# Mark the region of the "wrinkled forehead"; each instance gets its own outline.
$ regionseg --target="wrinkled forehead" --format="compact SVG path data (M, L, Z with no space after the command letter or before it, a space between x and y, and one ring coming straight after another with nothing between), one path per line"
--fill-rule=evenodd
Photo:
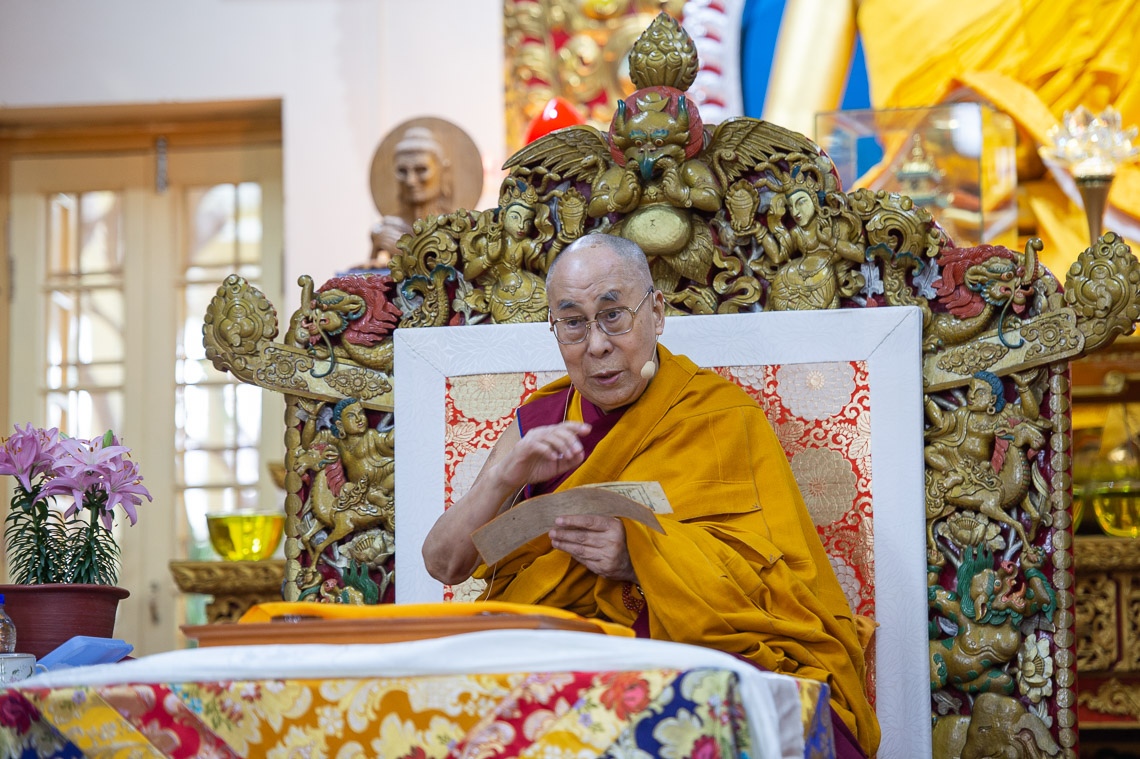
M643 283L638 271L626 260L603 247L575 251L559 262L558 266L548 284L548 300L552 308L567 300L583 304L600 300L617 300L622 296L641 295L647 286Z

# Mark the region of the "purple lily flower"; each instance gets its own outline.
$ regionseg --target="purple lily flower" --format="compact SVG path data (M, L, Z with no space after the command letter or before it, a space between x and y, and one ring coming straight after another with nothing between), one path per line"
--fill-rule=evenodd
M141 504L141 496L153 501L149 492L141 483L142 479L135 462L125 456L130 450L120 444L103 446L104 438L91 441L66 440L60 447L67 453L57 466L58 474L46 484L42 491L44 496L71 495L74 501L65 512L65 518L71 518L81 509L100 501L99 516L108 531L112 527L114 506L121 505L133 526L137 521L136 505Z
M117 573L117 562L112 538L95 530L79 529L84 523L98 515L98 521L109 533L113 526L115 506L121 506L132 526L138 521L137 508L144 498L153 500L140 475L138 465L129 458L130 450L110 431L95 439L87 440L62 436L57 429L40 430L28 424L0 442L0 474L16 477L23 494L13 498L13 504L21 503L26 507L13 513L15 529L33 532L37 551L46 547L50 562L26 565L25 582L54 582L58 578L81 578L74 581L113 582ZM67 496L72 500L64 512L62 530L46 529L43 509L26 509L28 495L33 493L36 500L52 501L56 496ZM86 509L95 512L89 518L81 515Z
M15 425L15 432L5 440L0 450L0 475L10 475L15 477L25 492L31 492L33 488L33 480L51 472L54 463L60 454L59 448L60 444L58 430L54 428L47 430L34 429L29 422L22 431L19 425Z
M137 463L125 458L122 462L123 467L110 473L104 483L107 494L107 499L104 509L105 524L109 521L110 515L115 505L121 505L128 517L132 526L137 522L137 515L135 507L141 504L141 497L145 496L150 501L154 501L146 487L141 484L143 479L138 472Z
M115 444L104 446L104 438L99 438L89 441L72 438L64 438L59 444L63 454L56 464L57 473L74 475L81 471L92 472L100 472L117 469L129 451L127 447Z
M99 473L81 472L76 475L58 475L46 483L41 492L41 497L45 498L63 495L69 495L75 500L64 513L65 518L72 518L85 503L85 494L102 489L101 484L102 477Z

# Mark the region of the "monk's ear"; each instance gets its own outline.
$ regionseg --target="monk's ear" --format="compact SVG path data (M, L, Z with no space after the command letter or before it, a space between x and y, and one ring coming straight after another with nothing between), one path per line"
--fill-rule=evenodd
M652 297L653 305L653 313L655 324L655 334L659 336L663 334L665 313L664 300L664 295L662 291L655 289Z

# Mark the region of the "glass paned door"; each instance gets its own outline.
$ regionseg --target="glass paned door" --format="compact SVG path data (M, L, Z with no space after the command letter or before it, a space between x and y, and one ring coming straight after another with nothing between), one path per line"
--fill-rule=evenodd
M202 335L202 317L219 284L231 273L239 274L265 292L265 272L279 271L279 267L266 263L263 188L259 183L245 182L189 188L185 196L185 214L189 222L183 260L176 400L176 451L180 494L190 529L188 540L191 557L209 559L217 558L208 541L207 514L253 512L276 508L278 497L269 486L262 448L263 433L280 438L283 409L267 415L262 390L236 381L231 375L217 371L205 357Z
M46 196L48 220L46 268L42 292L47 302L45 346L46 356L46 424L73 436L89 436L88 431L115 428L123 419L124 336L125 312L123 277L123 192L105 190L88 192L61 192Z

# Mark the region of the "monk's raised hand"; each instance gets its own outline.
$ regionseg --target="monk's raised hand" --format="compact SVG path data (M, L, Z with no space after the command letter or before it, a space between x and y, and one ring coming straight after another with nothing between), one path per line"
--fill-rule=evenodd
M634 582L638 580L631 561L626 543L624 525L619 518L588 515L568 515L556 517L554 528L548 534L554 548L566 552L593 573L612 580Z
M590 424L568 421L557 424L532 429L511 449L508 460L504 464L508 473L507 477L518 486L550 480L580 465L585 458L585 450L580 437L589 433Z

